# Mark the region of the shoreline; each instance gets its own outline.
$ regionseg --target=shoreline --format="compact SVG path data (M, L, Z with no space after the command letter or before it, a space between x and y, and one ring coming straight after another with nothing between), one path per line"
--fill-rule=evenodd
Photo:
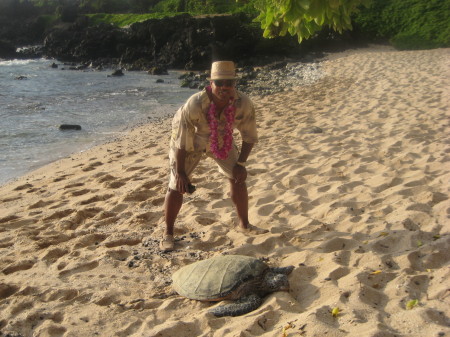
M128 73L120 79L107 79L108 71L96 72L65 72L51 67L53 60L30 61L1 63L0 74L5 80L2 86L5 97L2 113L3 121L1 131L3 132L2 143L5 148L2 154L0 172L0 184L3 184L46 164L111 140L133 127L160 117L166 117L191 94L191 90L179 86L179 73L171 72L165 77L163 83L156 82L161 76L153 76L143 72ZM81 125L82 130L65 132L58 129L61 124ZM14 78L21 74L27 76L27 80L19 81ZM44 88L37 90L39 83L49 82Z
M292 90L291 86L303 84L308 85L321 79L320 61L316 61L312 63L292 62L288 64L287 62L277 62L275 70L273 65L245 71L241 68L239 73L242 79L238 89L252 96L263 96L287 90ZM118 126L110 130L113 135L101 140L92 139L86 143L85 142L83 147L64 154L58 158L31 165L29 170L21 175L24 175L67 156L82 152L103 144L112 142L123 134L135 128L148 123L148 117L143 116L139 119L130 124ZM194 85L190 89L193 95L199 89L198 86L204 84L208 71L200 71L195 73L190 83ZM107 73L113 69L78 69L77 65L72 63L73 69L65 68L58 68L67 71L96 72ZM181 75L190 73L186 71L168 70L175 75L181 83ZM174 114L178 107L175 107L172 112L166 111L164 116L156 119L157 123L160 119L171 118L171 114ZM0 186L16 180L21 176L15 176L0 181ZM55 60L54 64L61 66L59 61ZM16 60L19 62L26 62L31 60ZM143 71L139 70L133 72L146 73ZM165 75L160 76L164 81ZM52 61L49 58L44 61ZM127 81L126 76L122 80ZM195 78L204 80L195 80Z
M450 255L448 136L449 101L446 97L450 67L450 49L405 52L369 49L336 54L320 63L326 76L314 84L263 97L252 97L256 107L260 139L248 161L249 215L253 224L270 230L266 235L246 236L232 229L236 218L227 187L212 161L206 160L199 165L193 179L198 191L186 197L176 225L176 251L162 254L157 246L162 233L164 195L167 187L169 119L135 128L117 140L55 162L0 188L3 214L0 218L0 332L32 336L175 336L253 336L279 337L284 332L289 336L440 336L447 335L450 319L448 283ZM189 300L175 294L170 286L172 273L187 264L221 254L241 254L265 259L270 266L296 266L289 278L290 291L270 294L259 308L245 316L216 318L206 312L214 304ZM335 318L332 314L333 308L340 308Z

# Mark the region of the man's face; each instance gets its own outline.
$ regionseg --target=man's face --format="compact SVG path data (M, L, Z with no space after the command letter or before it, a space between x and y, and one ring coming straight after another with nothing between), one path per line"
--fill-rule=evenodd
M212 80L211 83L212 92L219 100L228 102L229 99L234 96L235 91L235 87L236 81L234 80Z

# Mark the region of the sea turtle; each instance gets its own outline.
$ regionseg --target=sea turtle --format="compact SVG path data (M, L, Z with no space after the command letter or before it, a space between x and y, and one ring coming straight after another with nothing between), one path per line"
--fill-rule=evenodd
M183 267L174 273L172 277L174 290L179 294L191 299L205 301L238 300L234 303L217 306L209 311L218 317L227 316L237 316L245 314L257 308L261 305L266 294L276 291L289 289L287 275L293 270L293 266L277 268L271 268L261 260L251 257L239 255L224 255L197 262Z

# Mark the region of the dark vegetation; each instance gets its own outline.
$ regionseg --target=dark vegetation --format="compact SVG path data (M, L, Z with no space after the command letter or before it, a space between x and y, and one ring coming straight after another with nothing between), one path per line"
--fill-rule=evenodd
M154 18L170 17L184 13L194 16L213 14L242 14L249 19L244 20L249 29L258 30L260 25L252 21L258 14L254 4L263 0L184 0L0 0L0 49L5 53L19 46L41 43L50 30L78 22L93 26L106 23L121 27ZM422 49L442 47L450 47L450 0L373 0L370 8L362 8L352 19L354 30L345 33L345 37L367 42L389 42L399 49ZM321 36L336 35L325 26ZM292 43L292 38L280 39L279 44ZM312 42L304 41L305 46L309 46Z
M372 6L367 9L362 9L353 19L354 33L369 40L376 41L380 41L387 40L398 49L427 49L443 47L450 47L450 0L377 0L372 2Z

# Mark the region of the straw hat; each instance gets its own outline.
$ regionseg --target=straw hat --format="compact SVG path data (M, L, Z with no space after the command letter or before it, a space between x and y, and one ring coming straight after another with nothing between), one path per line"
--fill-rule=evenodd
M211 70L211 77L207 79L210 80L220 80L224 79L224 80L228 79L233 80L237 79L235 66L233 61L217 61L212 63Z

